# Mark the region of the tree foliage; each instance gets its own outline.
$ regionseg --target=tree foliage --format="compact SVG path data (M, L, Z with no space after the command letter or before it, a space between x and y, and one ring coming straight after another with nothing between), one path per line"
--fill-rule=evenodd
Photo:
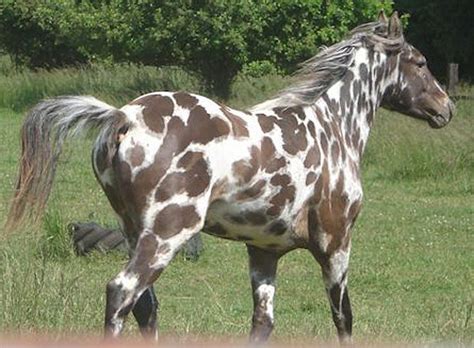
M472 15L474 11L474 0L395 0L395 7L410 16L409 23L406 33L407 39L425 54L432 69L438 76L444 76L447 64L451 62L459 63L462 77L472 79L474 75L474 66L472 62L474 58L474 27L472 23Z
M23 64L33 68L51 68L95 62L132 62L155 66L178 65L201 74L209 86L220 95L226 95L231 81L242 68L249 69L258 75L258 68L288 73L296 69L296 64L312 56L319 46L333 43L341 39L348 30L360 23L373 20L380 9L390 12L392 1L368 0L283 0L279 1L261 0L178 0L174 1L156 0L110 0L106 1L90 0L4 0L0 10L0 43L5 51L11 54L18 64Z

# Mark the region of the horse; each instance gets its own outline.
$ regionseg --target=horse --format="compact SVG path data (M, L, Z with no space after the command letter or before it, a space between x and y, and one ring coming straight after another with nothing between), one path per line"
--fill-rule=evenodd
M182 245L200 231L215 236L246 243L254 305L249 341L258 343L267 340L274 327L273 303L278 260L284 255L297 248L307 249L320 266L334 322L340 342L350 342L353 322L348 289L348 270L351 247L351 230L361 209L363 194L360 174L362 158L377 108L383 107L426 121L433 129L447 125L454 114L454 105L428 69L425 57L405 40L400 19L395 11L388 19L382 12L376 21L360 25L351 31L344 40L322 50L302 65L293 82L271 99L244 111L237 110L199 95L183 92L156 92L143 95L119 109L89 96L62 96L42 101L30 110L22 128L22 152L16 189L7 221L9 228L15 228L29 216L41 216L46 204L63 144L67 138L94 128L99 130L92 152L93 171L121 223L130 248L130 258L124 269L106 285L105 337L119 337L127 314L133 313L144 337L157 337L157 300L152 286Z

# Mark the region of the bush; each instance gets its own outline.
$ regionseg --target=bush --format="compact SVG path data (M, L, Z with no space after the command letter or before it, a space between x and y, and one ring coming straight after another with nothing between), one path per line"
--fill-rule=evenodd
M203 76L207 85L223 98L229 95L231 82L244 65L258 71L263 64L268 67L272 65L279 71L289 73L295 69L296 64L312 56L319 45L335 43L351 28L360 23L373 20L382 7L390 13L391 1L367 0L352 1L342 0L291 0L273 2L269 1L241 0L190 1L186 0L168 1L145 0L132 2L120 0L99 1L89 0L76 1L70 0L46 1L36 0L4 0L0 12L0 47L13 56L16 63L35 68L53 68L95 62L131 62L155 66L178 65L188 70L197 72Z
M254 78L262 77L266 75L279 75L281 72L273 63L267 60L260 61L254 61L244 65L241 72L244 76L251 77L256 77Z
M445 76L447 63L460 63L460 72L461 78L473 80L474 76L474 66L472 62L474 58L474 45L465 43L474 43L474 28L472 24L472 14L474 10L474 2L470 0L447 1L443 0L396 0L395 5L397 9L410 15L409 25L406 31L407 39L425 54L434 73L439 76Z

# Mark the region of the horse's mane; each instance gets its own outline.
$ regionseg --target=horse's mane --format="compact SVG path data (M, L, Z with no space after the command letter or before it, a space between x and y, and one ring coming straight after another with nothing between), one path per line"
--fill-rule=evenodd
M387 24L380 22L370 22L359 26L350 31L348 37L344 40L329 47L322 47L316 55L301 64L299 69L293 76L294 84L281 91L272 99L252 107L251 110L283 106L307 105L312 104L335 83L343 77L353 62L356 50L360 47L378 47L387 51L393 51L400 50L405 42L403 36L396 38L389 38Z

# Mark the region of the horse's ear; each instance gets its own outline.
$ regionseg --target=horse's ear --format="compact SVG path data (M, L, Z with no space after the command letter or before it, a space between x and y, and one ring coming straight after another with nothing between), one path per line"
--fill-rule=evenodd
M387 24L388 23L388 19L384 11L385 10L381 10L379 13L378 17L378 21L383 24Z
M398 11L394 11L389 20L388 31L388 37L391 38L398 38L403 35L403 27L398 15Z

